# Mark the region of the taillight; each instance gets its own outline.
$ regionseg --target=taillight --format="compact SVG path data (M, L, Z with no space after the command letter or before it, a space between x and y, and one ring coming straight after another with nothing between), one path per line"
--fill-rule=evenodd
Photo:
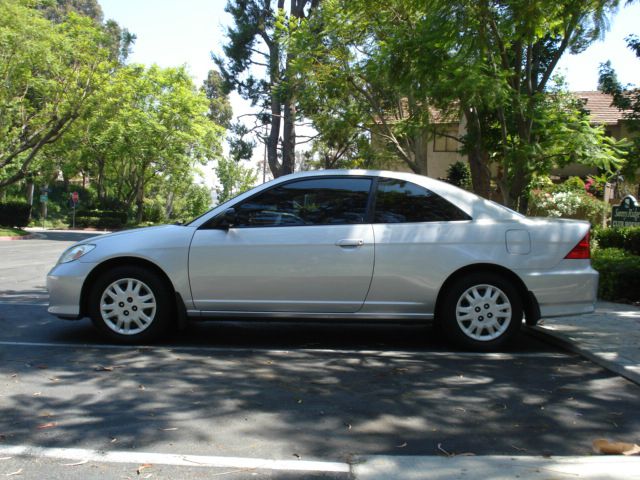
M565 257L565 259L590 259L590 247L589 232L587 232L585 236L580 241Z

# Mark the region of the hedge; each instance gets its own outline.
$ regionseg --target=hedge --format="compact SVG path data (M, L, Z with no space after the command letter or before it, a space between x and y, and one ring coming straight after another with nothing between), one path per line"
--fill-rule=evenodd
M622 249L635 255L640 255L640 227L616 227L612 228L597 228L593 230L593 237L597 242L598 246L603 249L614 248Z
M620 248L601 248L593 252L592 259L592 266L600 273L598 294L599 298L612 301L627 301L636 302L640 301L640 283L638 280L640 277L640 256L634 255Z
M28 203L24 202L14 201L12 202L0 203L0 226L14 227L21 228L28 225L31 207Z
M81 227L108 228L121 228L127 223L127 214L122 212L107 210L85 210L76 213L75 222L76 226Z

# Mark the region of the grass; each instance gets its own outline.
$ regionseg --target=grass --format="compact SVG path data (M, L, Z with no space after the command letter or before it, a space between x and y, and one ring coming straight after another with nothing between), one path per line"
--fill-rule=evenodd
M25 231L20 229L4 227L0 227L0 237L7 236L11 237L15 236L19 236L28 235L28 232Z

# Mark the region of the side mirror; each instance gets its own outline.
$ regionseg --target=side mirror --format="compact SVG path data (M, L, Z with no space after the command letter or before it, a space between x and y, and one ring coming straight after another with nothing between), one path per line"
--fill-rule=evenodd
M237 221L237 217L236 212L234 208L230 208L225 210L223 214L219 217L219 221L215 223L217 223L217 227L221 229L227 230L235 225Z

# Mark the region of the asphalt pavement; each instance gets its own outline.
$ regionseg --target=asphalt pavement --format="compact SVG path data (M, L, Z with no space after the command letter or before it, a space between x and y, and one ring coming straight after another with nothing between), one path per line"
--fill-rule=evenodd
M88 233L46 232L38 239L0 243L0 475L15 474L16 478L210 478L216 474L229 478L428 478L499 478L498 472L506 478L544 478L536 474L554 472L557 478L607 478L592 475L604 471L611 478L632 478L640 472L636 459L616 457L626 476L616 477L609 457L590 457L593 439L602 438L636 442L640 441L640 386L582 357L525 333L511 349L490 355L454 350L428 327L386 324L344 325L313 323L210 322L193 325L159 345L127 347L105 344L87 321L61 321L47 314L44 276L60 253Z

